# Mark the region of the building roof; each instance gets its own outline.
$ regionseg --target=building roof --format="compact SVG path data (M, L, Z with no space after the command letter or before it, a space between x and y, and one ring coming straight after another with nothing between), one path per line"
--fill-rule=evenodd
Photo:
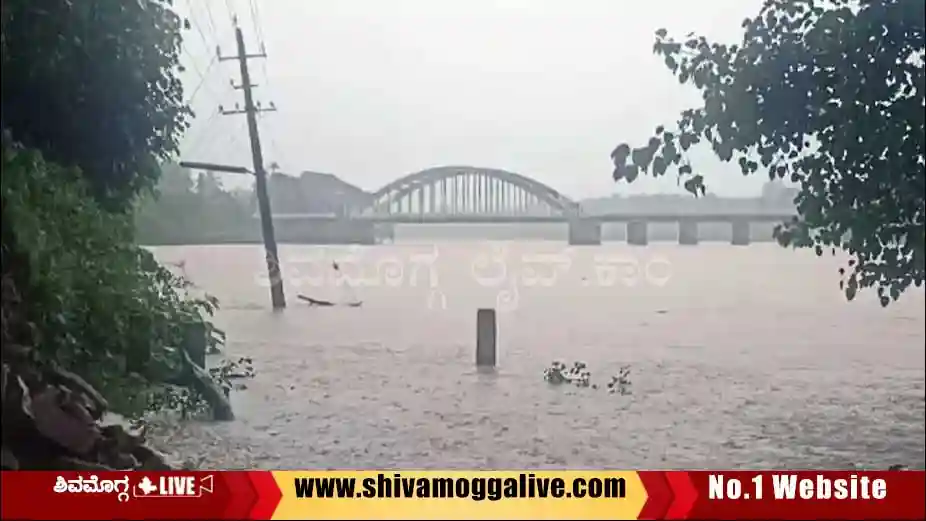
M339 178L333 174L308 171L303 171L299 177L302 185L319 194L329 194L333 196L339 194L343 197L352 198L367 198L373 195L360 188Z

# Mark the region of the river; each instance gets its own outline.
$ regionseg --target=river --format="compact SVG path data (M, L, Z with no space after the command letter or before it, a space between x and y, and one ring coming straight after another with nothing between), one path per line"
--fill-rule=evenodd
M629 247L623 244L571 249L558 242L439 242L368 247L281 246L288 309L271 312L262 251L257 245L154 247L160 260L183 263L188 278L223 302L216 323L228 332L228 354L253 357L257 376L232 397L239 419L226 424L189 423L169 440L170 448L208 468L827 468L924 466L924 346L926 342L923 288L914 288L885 310L870 291L848 303L838 288L840 257L787 250L773 244ZM476 310L482 306L498 309L499 367L493 374L474 369ZM599 389L548 385L542 372L555 360L586 362ZM630 395L609 394L603 385L625 364L631 371ZM297 292L332 301L364 300L363 307L310 307L295 299Z

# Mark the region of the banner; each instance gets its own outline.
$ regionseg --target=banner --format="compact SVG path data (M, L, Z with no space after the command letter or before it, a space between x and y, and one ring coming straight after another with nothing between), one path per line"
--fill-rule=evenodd
M2 519L53 519L439 519L926 519L926 476L920 471L524 471L299 471L70 472L6 471L2 473Z

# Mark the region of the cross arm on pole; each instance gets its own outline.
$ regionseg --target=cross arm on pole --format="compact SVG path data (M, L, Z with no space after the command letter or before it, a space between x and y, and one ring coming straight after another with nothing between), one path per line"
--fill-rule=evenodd
M179 166L186 168L201 170L207 170L211 171L241 174L254 174L251 170L245 167L211 163L190 161L181 161Z
M217 47L217 56L219 61L228 61L246 59L267 58L267 55L265 53L253 54L247 54L240 56L237 55L233 56L222 56Z
M220 107L220 113L224 115L247 114L249 111L246 109L226 110ZM272 107L268 108L254 108L252 111L256 113L261 112L275 112L277 111L276 107Z

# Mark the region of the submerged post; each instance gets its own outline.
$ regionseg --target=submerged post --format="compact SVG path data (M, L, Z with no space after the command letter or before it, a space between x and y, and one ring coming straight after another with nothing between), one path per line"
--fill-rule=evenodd
M496 364L496 356L497 350L496 346L497 338L496 313L494 309L479 309L477 312L477 332L476 363L477 367L494 367Z

